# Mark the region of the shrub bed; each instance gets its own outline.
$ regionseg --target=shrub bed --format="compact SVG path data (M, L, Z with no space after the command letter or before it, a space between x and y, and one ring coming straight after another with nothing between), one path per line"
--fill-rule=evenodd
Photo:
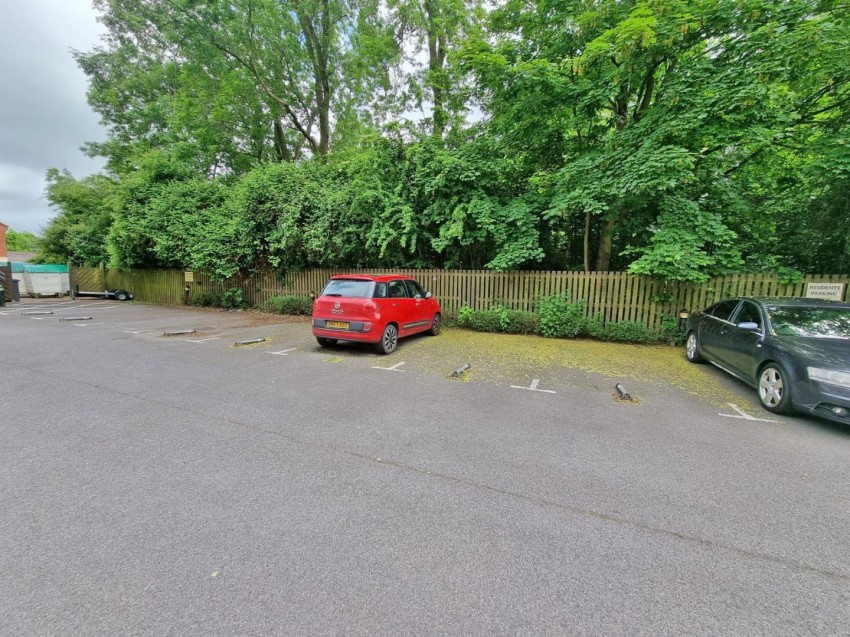
M458 326L484 332L493 332L513 334L536 334L538 330L539 319L535 314L523 311L511 310L497 306L488 310L475 310L467 306L463 306L458 314L456 322Z
M267 303L267 307L276 313L288 315L310 315L312 311L312 300L308 297L303 297L288 295L284 296L275 296L268 299Z
M477 331L516 334L536 334L552 338L567 338L588 337L610 342L639 343L675 342L678 336L675 320L666 318L660 331L653 330L636 321L627 321L603 323L600 315L588 318L585 314L585 301L571 301L568 296L555 296L539 298L536 313L513 310L498 306L485 310L475 310L466 305L462 307L456 318L455 325Z
M209 293L201 292L194 294L191 305L203 307L216 307L226 309L240 309L245 307L245 303L243 291L239 288L234 287L220 293Z

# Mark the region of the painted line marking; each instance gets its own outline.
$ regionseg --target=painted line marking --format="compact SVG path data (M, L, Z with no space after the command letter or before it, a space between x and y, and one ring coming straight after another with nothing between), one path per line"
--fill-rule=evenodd
M123 333L134 334L139 334L154 331L152 330L135 330L137 331L129 330L124 330Z
M541 379L534 379L529 387L525 387L521 386L511 385L512 388L534 391L553 394L557 392L551 390L537 389Z
M193 340L195 339L184 339L188 342L197 343L204 343L213 340L218 340L221 338L219 337L208 337L208 338Z
M406 363L404 362L400 362L390 367L373 366L374 369L379 369L387 371L393 371L404 372L407 370L398 369Z
M86 327L96 325L100 325L104 324L103 322L99 322L97 323L72 323L72 325L79 327Z
M297 350L297 348L290 348L288 349L275 352L265 352L268 354L286 356L289 352Z
M719 416L733 418L738 419L742 419L750 421L768 422L775 423L779 421L769 419L757 418L749 415L736 405L732 403L727 403L727 405L737 412L737 415L731 414L726 414L720 413Z

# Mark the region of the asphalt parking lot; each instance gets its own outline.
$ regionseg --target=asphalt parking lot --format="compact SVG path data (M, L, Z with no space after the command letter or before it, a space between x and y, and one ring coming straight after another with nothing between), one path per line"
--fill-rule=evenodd
M65 298L29 300L0 309L0 558L0 635L318 635L322 634L495 635L848 635L850 622L850 430L808 417L779 417L759 409L751 390L709 366L688 365L680 349L476 334L450 328L439 336L409 338L388 358L356 345L321 350L306 324L272 316ZM616 382L628 390L634 401L618 401Z

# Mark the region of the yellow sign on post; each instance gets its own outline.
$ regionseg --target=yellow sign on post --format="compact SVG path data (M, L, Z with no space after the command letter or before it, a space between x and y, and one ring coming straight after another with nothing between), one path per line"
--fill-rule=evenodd
M844 289L845 283L808 283L806 289L806 298L812 298L834 300L840 301L843 300Z
M184 280L186 283L190 283L194 282L194 273L191 271L185 271L184 274Z

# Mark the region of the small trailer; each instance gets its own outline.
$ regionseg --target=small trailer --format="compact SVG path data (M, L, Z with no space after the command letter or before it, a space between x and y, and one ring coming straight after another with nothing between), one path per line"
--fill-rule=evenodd
M72 297L95 297L111 299L119 301L127 301L133 299L133 295L122 289L113 289L101 291L82 291L77 289L72 292Z

